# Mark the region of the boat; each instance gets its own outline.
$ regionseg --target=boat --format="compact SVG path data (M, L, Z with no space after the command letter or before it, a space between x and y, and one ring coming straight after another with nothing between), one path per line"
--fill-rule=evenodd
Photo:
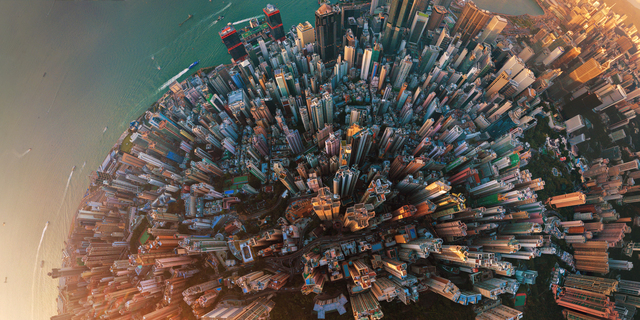
M200 60L199 60L197 61L196 61L189 66L188 69L190 69L197 65L198 63L199 65Z
M41 268L45 267L44 266L45 261L43 259L41 262Z
M72 171L70 172L74 172L76 168L75 164L72 168Z
M43 75L43 77L45 77L47 73L45 72Z
M180 23L179 26L181 26L190 19L194 17L193 16L192 14L189 14L187 19Z
M105 133L108 129L108 128L106 125L104 129L103 128L103 133Z
M50 222L51 221L47 221L46 225L48 226Z
M216 21L220 21L220 20L224 19L224 16L219 16Z
M26 151L29 152L33 149L31 148L30 148Z
M156 67L158 68L156 69L161 70L161 67L159 66Z

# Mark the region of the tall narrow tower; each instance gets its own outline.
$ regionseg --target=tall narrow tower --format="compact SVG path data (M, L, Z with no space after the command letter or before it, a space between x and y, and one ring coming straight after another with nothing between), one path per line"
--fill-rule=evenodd
M333 8L327 4L323 4L315 13L316 19L315 24L316 40L320 48L320 56L325 63L331 62L336 60L338 55L338 48L337 46L341 31L340 12Z
M414 0L392 0L382 42L384 51L388 54L396 52L398 49L404 28L410 27L411 17L410 15Z
M231 24L229 24L219 32L220 37L227 48L230 55L236 61L244 60L248 54L235 29Z
M475 37L487 23L491 17L491 13L485 10L479 9L472 1L468 1L465 6L461 14L453 28L451 34L455 36L456 32L461 34L461 39L463 43Z
M270 28L271 36L272 34L273 39L278 40L284 39L285 35L281 17L280 12L275 6L271 4L267 4L267 6L262 10L265 14L265 19Z

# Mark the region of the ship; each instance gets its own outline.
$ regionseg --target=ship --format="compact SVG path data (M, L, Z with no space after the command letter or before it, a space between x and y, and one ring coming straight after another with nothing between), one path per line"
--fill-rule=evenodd
M200 60L199 60L197 61L196 61L189 66L188 69L190 69L197 65L198 63L199 65Z
M76 168L75 164L72 168L72 171L70 172L74 172ZM47 221L47 223L48 223L48 222Z
M181 26L190 19L194 17L193 16L192 14L189 14L187 19L180 23L179 26Z
M224 19L224 16L219 16L216 21L220 21L220 20Z

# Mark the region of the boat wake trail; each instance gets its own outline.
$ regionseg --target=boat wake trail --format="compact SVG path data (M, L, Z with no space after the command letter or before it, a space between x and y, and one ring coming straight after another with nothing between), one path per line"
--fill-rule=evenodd
M212 14L210 17L212 17L221 13L227 9L233 4L231 3L230 3L225 6L225 7L218 11ZM218 20L214 20L208 27L207 29L213 26L213 25L217 24Z
M149 56L154 58L166 49L170 47L174 47L176 42L186 36L191 32L195 30L198 31L195 29L204 22L210 19L215 17L230 7L232 4L231 2L224 7L216 12L213 13L201 20L196 23L190 28L176 38L168 44L163 47L156 52ZM210 28L214 24L210 24L206 29Z
M31 151L31 149L29 149L24 152L20 154L18 154L15 150L14 153L16 156L16 157L21 158L25 156L25 155Z
M33 272L32 281L31 300L31 310L32 320L34 317L34 310L35 302L34 297L35 285L37 281L35 275L36 277L36 273L37 267L39 254L43 241L45 234L49 224L49 222L47 222L42 231L42 234L37 248L34 265Z
M235 25L247 22L251 20L252 19L256 18L256 19L265 16L263 15L258 15L256 16L244 19L239 21L233 22L233 25Z
M185 74L190 70L189 68L185 68L184 70L179 73L175 76L170 79L161 86L158 90L158 92L159 92L165 89L178 79Z

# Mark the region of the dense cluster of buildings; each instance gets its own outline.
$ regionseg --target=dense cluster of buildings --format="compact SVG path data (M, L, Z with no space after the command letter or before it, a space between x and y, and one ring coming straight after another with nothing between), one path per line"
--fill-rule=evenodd
M473 2L413 0L370 1L332 5L324 2L315 13L315 24L304 22L285 31L279 9L272 5L264 7L265 20L241 31L229 24L218 33L234 63L206 69L170 86L170 90L126 131L91 178L91 184L71 227L61 266L49 274L60 279L59 314L51 319L269 319L276 294L319 294L312 308L321 320L327 312L353 313L354 319L381 319L386 302L419 303L427 290L460 305L472 305L478 319L519 319L523 312L502 304L500 299L515 296L522 286L535 285L538 273L520 263L548 255L555 256L564 268L556 267L551 282L553 297L568 319L631 319L640 305L640 282L603 278L612 270L632 270L633 262L609 258L610 251L619 250L631 257L640 247L624 240L634 222L612 206L640 202L640 190L633 181L640 178L638 155L627 146L605 149L600 158L579 162L580 183L544 200L538 197L546 182L530 173L536 150L524 138L525 132L548 122L566 136L567 150L577 155L594 125L584 118L597 111L606 121L614 110L625 118L606 127L613 141L627 141L637 105L636 68L638 38L635 27L598 1L543 2L546 17L536 34L518 39L502 31L511 24L506 18L478 8ZM238 212L238 205L253 206L258 196L290 202L285 213L266 208L257 214L274 218L255 232L249 232L254 212ZM546 110L551 106L561 108L569 120L559 122Z

